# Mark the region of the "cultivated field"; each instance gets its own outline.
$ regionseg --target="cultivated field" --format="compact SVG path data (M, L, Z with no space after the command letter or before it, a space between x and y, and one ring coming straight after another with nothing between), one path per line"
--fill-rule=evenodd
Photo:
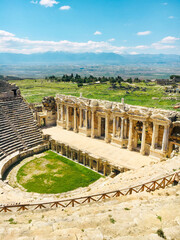
M20 88L22 94L28 102L33 103L41 102L43 97L48 96L54 96L57 94L64 94L68 95L79 96L81 91L84 97L97 99L101 99L120 102L122 97L125 99L125 103L135 105L139 105L148 107L161 108L171 110L173 110L173 106L178 102L178 100L166 99L161 99L165 97L174 98L178 97L179 94L173 93L165 93L165 87L151 83L147 83L147 84L143 82L139 83L122 83L121 85L127 88L131 86L131 89L112 89L110 83L88 85L78 88L77 84L69 82L68 83L60 82L51 82L44 79L33 80L31 79L25 79L27 80L13 81L9 81L17 84ZM136 90L138 86L140 89Z

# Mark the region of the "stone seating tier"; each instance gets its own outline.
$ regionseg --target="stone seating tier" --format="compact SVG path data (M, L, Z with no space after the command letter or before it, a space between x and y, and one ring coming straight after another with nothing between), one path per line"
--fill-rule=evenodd
M17 98L12 101L11 100L7 101L0 102L0 160L1 160L8 155L18 150L21 150L29 148L42 143L42 138L37 126L34 121L32 113L30 109L26 103L25 103L21 97L20 97L18 98Z

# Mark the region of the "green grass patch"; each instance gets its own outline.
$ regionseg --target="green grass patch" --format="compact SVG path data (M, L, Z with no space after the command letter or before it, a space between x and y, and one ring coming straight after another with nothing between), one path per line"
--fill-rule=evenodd
M47 193L60 193L69 191L81 187L85 187L97 180L101 177L101 175L85 167L74 162L51 151L47 151L45 156L38 158L36 158L27 163L20 168L17 174L17 179L18 183L22 185L28 192Z
M128 207L124 208L124 210L130 210L130 208L126 208Z
M162 229L158 229L156 233L157 233L158 236L164 239L167 239Z
M9 224L17 224L16 220L15 222L13 218L11 218L7 221L9 221Z

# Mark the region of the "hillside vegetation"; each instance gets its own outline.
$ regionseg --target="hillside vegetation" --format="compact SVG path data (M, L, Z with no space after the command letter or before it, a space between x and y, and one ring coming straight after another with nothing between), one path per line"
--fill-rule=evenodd
M173 106L179 101L177 100L179 93L166 93L165 91L166 87L158 85L154 83L144 83L146 82L133 83L123 82L120 87L117 83L117 88L113 88L111 83L108 82L96 84L90 84L84 85L80 87L75 83L69 82L57 82L51 81L47 79L24 79L26 80L9 81L12 83L16 83L20 88L22 94L25 99L30 103L37 103L42 101L43 97L48 96L54 96L57 94L63 94L76 96L80 96L80 93L82 93L83 97L96 99L100 99L120 102L123 97L126 104L139 105L148 107L161 108L171 110L173 110ZM163 99L168 98L170 99Z

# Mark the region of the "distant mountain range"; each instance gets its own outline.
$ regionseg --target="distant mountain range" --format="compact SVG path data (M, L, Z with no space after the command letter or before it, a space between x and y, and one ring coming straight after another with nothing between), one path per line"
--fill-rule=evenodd
M80 53L74 54L76 53L54 52L49 52L45 53L40 53L27 55L23 54L5 53L0 53L0 64L6 65L11 64L92 64L99 64L118 65L123 64L121 65L134 64L180 64L180 55L153 54L123 55L112 53Z

